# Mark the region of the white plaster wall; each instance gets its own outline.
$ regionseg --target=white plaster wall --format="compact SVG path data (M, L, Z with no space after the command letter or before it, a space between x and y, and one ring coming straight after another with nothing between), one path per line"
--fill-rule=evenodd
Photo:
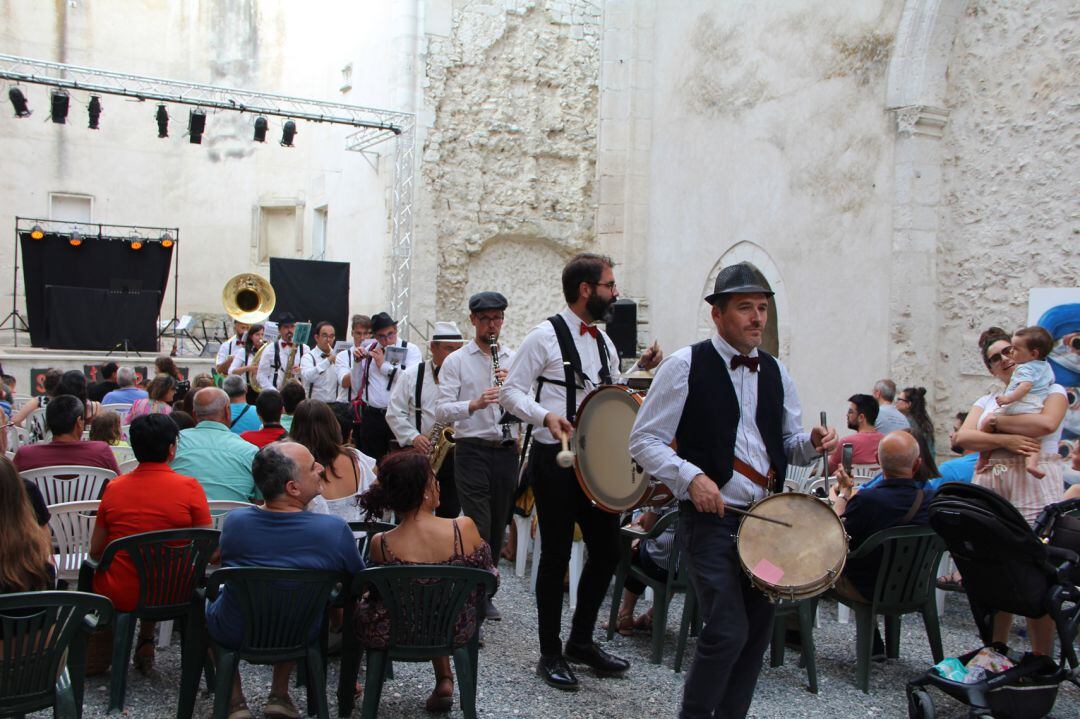
M326 259L357 263L352 273L351 310L372 312L383 307L389 289L385 270L389 231L388 217L393 166L392 143L374 149L379 155L366 158L344 150L348 128L299 122L295 148L278 146L283 119L271 118L266 145L251 142L253 117L210 112L202 146L189 144L186 137L188 107L170 106L170 138L158 139L154 120L155 104L104 96L100 131L86 129L86 93L74 92L67 126L49 123L47 89L30 85L23 87L35 112L28 120L16 120L7 109L0 113L0 151L6 171L0 174L0 227L14 229L14 216L47 216L49 191L93 194L95 222L180 226L180 311L220 312L220 289L228 277L245 270L268 274L268 266L255 264L254 207L262 200L285 200L303 203L303 248L296 257L310 257L313 210L327 204L329 211ZM363 4L342 0L325 0L311 6L280 0L244 0L236 2L74 2L0 2L0 52L124 72L386 108L398 98L396 77L384 72L395 35L384 28L403 4ZM350 60L354 62L353 91L341 94L341 69ZM10 277L11 245L0 242L0 277ZM163 314L172 314L171 284Z
M951 112L944 136L943 200L938 255L940 301L938 343L942 361L937 383L936 424L948 424L948 417L966 408L993 383L978 358L977 339L982 329L995 324L1011 331L1025 325L1029 287L1076 287L1080 273L1080 107L1080 15L1075 1L976 0L969 2L960 23L950 63L947 102Z
M887 374L889 259L891 231L892 128L883 108L884 76L902 3L894 0L842 4L808 0L787 3L685 2L679 12L655 12L652 86L647 255L629 261L644 262L653 333L668 350L698 340L702 291L717 261L740 242L762 254L782 282L787 310L779 315L782 357L797 381L808 424L823 408L835 422L842 417L850 393L869 390L875 380Z

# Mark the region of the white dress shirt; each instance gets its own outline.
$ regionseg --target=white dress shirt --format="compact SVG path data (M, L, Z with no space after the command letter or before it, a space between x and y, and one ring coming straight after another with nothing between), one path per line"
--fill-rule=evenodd
M407 367L407 369L398 372L391 391L386 420L399 446L409 447L418 434L428 435L436 422L435 411L439 387L431 361ZM425 367L421 392L421 425L418 432L416 425L416 411L415 398L418 373L421 366Z
M308 398L320 400L324 402L333 402L337 400L339 386L335 362L330 359L330 353L325 353L318 347L304 354L299 363L300 369L300 378Z
M233 358L227 373L232 374L235 369L253 364L257 350L248 352L244 343L238 343L233 353ZM246 384L250 385L249 373L245 372L241 375L244 379Z
M691 363L691 346L681 348L663 361L654 376L643 405L638 412L630 437L630 453L647 473L664 482L679 500L689 499L689 485L702 470L679 456L670 446L682 416L688 389L688 380ZM740 414L734 451L736 456L765 476L771 465L756 420L759 374L741 366L729 372L739 404ZM808 432L803 431L800 405L794 384L786 368L778 362L784 395L781 425L784 450L790 462L808 465L816 456ZM725 504L744 506L765 496L767 491L736 471L720 491ZM725 367L730 367L731 357L740 353L715 333L711 343L721 356ZM756 347L749 356L759 356Z
M366 359L364 398L366 404L373 407L384 409L388 407L391 386L396 375L409 367L420 364L423 360L419 347L413 343L404 345L404 341L398 341L394 346L405 346L407 354L403 366L396 367L389 362L384 360L380 368L372 359Z
M562 383L565 379L563 360L553 325L546 320L529 332L509 366L509 374L500 393L500 403L504 408L534 427L532 436L538 443L553 444L557 441L544 426L543 420L550 411L560 416L566 416L566 389L560 385L550 383L551 379ZM581 334L580 327L583 322L568 306L559 313L567 323L582 364L582 371L586 379L584 388L579 381L576 396L577 407L590 391L600 384L601 362L597 342L589 333ZM605 332L601 331L608 353L608 361L612 383L619 383L621 379L618 354L614 344ZM545 378L538 403L535 399L535 383L539 377Z
M504 411L498 403L491 404L470 414L468 404L495 385L492 359L489 349L480 346L474 340L447 356L441 371L436 417L439 422L454 423L455 439L468 438L488 440L502 440L502 428L499 421ZM499 344L499 367L508 368L512 362L514 354ZM512 436L516 437L518 424L514 423L511 427Z
M239 339L234 336L221 344L218 350L215 363L215 367L220 366L226 359L234 356L237 348L243 348L243 340Z
M259 385L262 389L273 388L280 390L284 384L285 374L289 354L293 347L282 347L282 340L276 340L279 356L280 369L275 370L274 365L275 346L270 346L262 353L256 375ZM300 375L299 370L303 356L310 353L310 349L303 345L296 345L296 352L293 362L294 370L292 374L292 379L299 379ZM276 383L274 380L276 372Z
M347 388L342 385L344 378L350 375L354 361L353 352L356 346L354 345L338 353L336 358L335 365L338 386L337 391L337 402L351 402L356 398L355 393L355 388L351 387Z

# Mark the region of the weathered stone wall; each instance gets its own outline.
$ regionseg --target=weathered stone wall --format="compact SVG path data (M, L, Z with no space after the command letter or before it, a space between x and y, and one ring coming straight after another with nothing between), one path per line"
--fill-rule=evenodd
M421 205L417 236L418 252L427 244L435 245L435 317L458 321L467 332L467 296L472 292L491 288L505 293L511 305L504 334L507 342L515 346L530 328L561 305L558 274L566 256L589 247L593 241L595 167L599 64L600 9L596 3L582 1L528 0L462 0L453 2L451 32L445 36L428 36L424 107L433 114L423 147Z
M992 382L979 360L976 345L980 331L991 324L1012 330L1026 324L1029 287L1077 287L1080 270L1080 13L1074 1L974 0L961 20L949 69L949 120L946 127L941 239L938 246L939 310L938 369L935 414L938 425L947 425L949 416L967 408Z

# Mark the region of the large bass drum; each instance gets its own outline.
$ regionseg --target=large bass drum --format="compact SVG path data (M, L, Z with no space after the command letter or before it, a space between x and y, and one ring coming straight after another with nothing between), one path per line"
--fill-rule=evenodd
M782 521L792 525L787 527L745 516L741 519L737 535L737 550L740 562L753 584L774 602L780 599L798 600L812 598L825 592L838 581L847 557L847 535L839 518L828 504L812 495L799 493L784 493L769 496L750 507L752 514Z
M590 392L583 401L577 413L573 443L575 454L575 472L582 490L596 506L608 512L617 513L632 509L647 503L658 503L671 497L670 492L661 484L652 480L632 459L629 450L629 438L638 410L643 402L645 393L617 385L603 385Z

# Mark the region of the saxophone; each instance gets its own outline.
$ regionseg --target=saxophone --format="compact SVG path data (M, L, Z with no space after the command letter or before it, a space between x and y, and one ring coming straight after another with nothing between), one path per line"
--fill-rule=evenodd
M448 453L452 449L454 429L446 424L436 422L429 433L430 448L428 452L428 457L433 474L437 475Z

